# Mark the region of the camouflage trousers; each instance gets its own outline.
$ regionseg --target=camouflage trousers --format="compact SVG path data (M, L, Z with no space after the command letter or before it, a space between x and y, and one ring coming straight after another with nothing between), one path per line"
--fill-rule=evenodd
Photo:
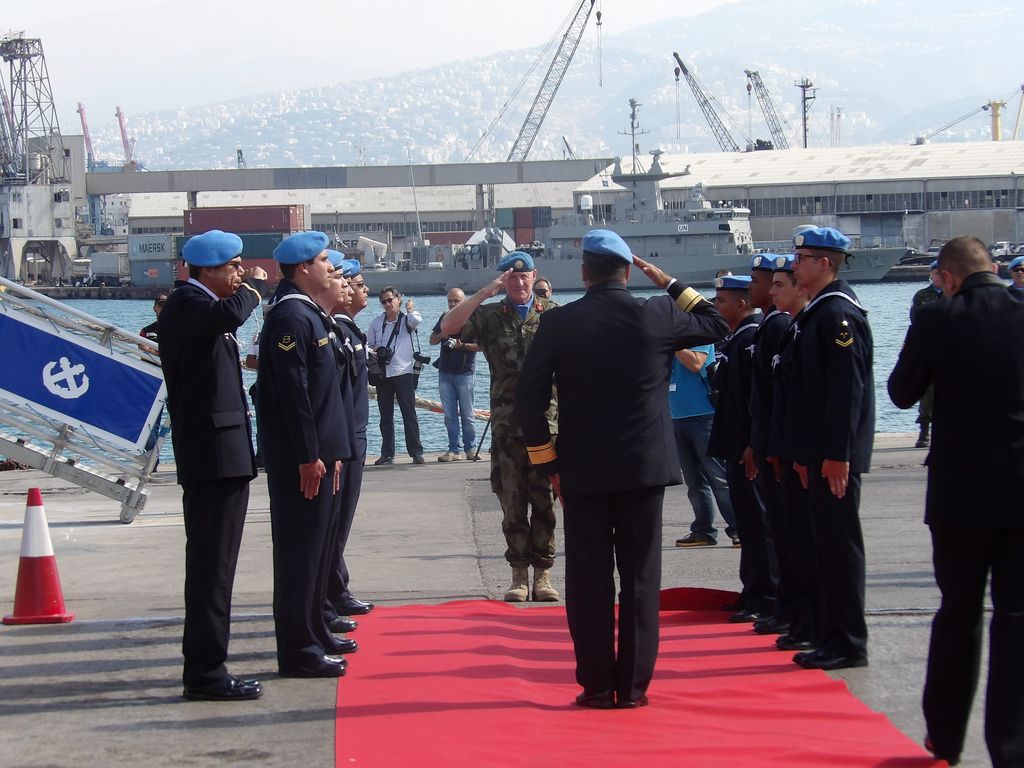
M554 534L556 522L550 481L532 469L527 456L526 446L522 437L510 435L502 427L494 426L492 432L490 481L492 489L498 497L503 513L502 528L507 544L505 557L512 567L525 567L529 565L542 569L552 568L555 553ZM528 516L528 506L532 508L532 514Z

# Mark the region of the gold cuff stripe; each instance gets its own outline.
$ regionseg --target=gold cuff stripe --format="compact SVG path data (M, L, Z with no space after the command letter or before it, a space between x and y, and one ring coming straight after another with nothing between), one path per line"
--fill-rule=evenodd
M527 445L528 456L531 464L540 464L552 462L558 457L553 444L550 440L546 445L533 447Z
M684 311L690 312L698 304L704 300L703 296L693 288L687 287L676 300L677 305Z

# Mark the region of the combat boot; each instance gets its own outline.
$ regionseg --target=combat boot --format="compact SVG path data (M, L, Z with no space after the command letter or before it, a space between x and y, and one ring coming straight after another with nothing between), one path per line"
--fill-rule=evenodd
M511 586L506 592L504 596L504 601L509 602L524 602L528 599L529 591L529 575L527 567L513 567L513 573Z
M532 595L532 600L536 602L553 602L558 601L560 597L558 592L552 585L548 569L543 569L535 568Z
M922 422L920 426L919 436L915 444L915 448L920 448L929 447L930 443L930 438L929 434L930 430L930 422Z

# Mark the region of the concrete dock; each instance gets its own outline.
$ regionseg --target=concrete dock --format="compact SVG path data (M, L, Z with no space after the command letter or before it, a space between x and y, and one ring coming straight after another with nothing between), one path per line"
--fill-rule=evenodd
M171 472L162 473L142 514L130 525L121 524L114 502L35 471L0 472L0 609L9 614L13 602L26 493L29 487L41 487L68 609L77 615L70 625L0 627L0 766L161 765L219 766L246 763L264 766L334 766L335 681L278 679L275 672L269 503L264 477L254 480L234 591L234 618L229 663L232 673L263 679L265 694L257 701L227 704L184 702L180 695L183 561L184 534L179 489ZM489 462L443 464L429 456L426 466L413 466L408 458L392 466L368 467L348 555L354 593L381 606L466 599L500 599L509 581L498 506L488 484ZM932 576L930 538L922 521L925 480L924 451L911 448L915 435L878 435L871 473L864 478L861 513L866 543L870 667L833 673L846 681L852 692L920 744L924 733L920 704L931 619L940 599ZM669 489L665 504L663 585L737 589L739 551L724 545L693 550L676 549L672 543L687 532L692 515L682 486ZM984 668L962 766L988 766L981 713L985 675ZM374 653L367 646L350 657L350 675L358 674L360 655ZM561 559L555 566L556 587L565 585ZM657 672L651 689L652 705L657 703Z

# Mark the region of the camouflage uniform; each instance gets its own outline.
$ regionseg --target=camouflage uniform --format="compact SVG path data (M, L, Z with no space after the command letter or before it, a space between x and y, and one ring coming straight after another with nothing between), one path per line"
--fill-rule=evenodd
M490 392L492 440L491 453L491 487L499 499L503 513L502 529L507 543L506 559L513 568L530 566L546 570L553 565L555 549L554 542L555 516L550 482L532 468L528 459L515 404L515 386L528 349L538 328L542 312L558 304L536 296L524 320L520 320L518 309L507 299L478 307L461 330L462 339L475 339L489 364L491 380ZM557 434L557 407L554 398L547 413L552 436ZM528 503L533 514L528 517Z

